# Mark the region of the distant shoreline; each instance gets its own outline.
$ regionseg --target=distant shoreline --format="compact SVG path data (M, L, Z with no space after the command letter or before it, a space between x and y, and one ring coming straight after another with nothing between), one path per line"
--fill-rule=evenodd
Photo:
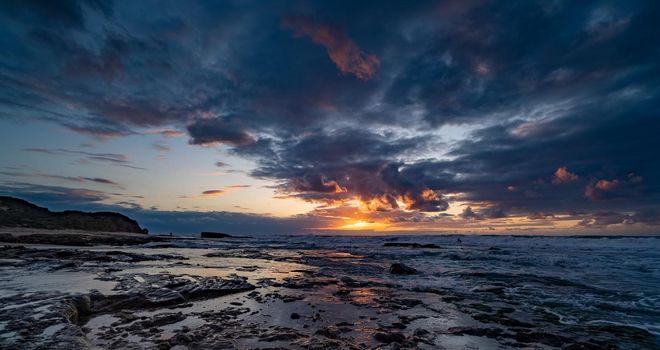
M71 246L112 245L135 245L153 242L167 241L167 237L160 237L152 235L147 235L135 233L121 232L86 231L82 230L56 230L29 228L13 227L0 227L0 243L25 244L47 244Z

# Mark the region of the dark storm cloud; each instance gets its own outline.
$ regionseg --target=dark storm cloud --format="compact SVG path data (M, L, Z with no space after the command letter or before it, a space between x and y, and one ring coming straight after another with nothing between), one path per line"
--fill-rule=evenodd
M647 210L629 214L614 212L599 212L583 215L584 217L578 224L579 226L600 228L612 225L630 225L638 223L654 226L660 225L660 213L654 210Z
M657 54L658 38L651 35L653 24L651 13L659 13L655 2L633 3L585 2L571 5L567 4L530 1L522 3L503 3L491 1L472 8L457 18L444 18L450 23L437 34L429 48L414 55L395 77L384 99L396 108L415 105L423 109L425 118L431 123L462 122L498 112L518 112L546 99L575 94L590 94L600 89L612 89L617 76L631 74L648 69ZM644 38L641 44L638 38Z
M595 180L585 187L584 196L592 200L602 200L620 198L633 198L638 197L640 193L644 188L644 178L631 173L624 179L608 179Z
M400 176L398 169L401 164L392 162L401 157L426 150L430 147L437 146L432 139L423 136L409 137L400 137L353 129L342 129L330 132L326 130L314 132L296 140L274 143L269 147L263 149L263 153L251 151L250 156L256 158L260 165L252 174L257 177L272 178L283 181L279 189L292 196L308 200L325 202L342 201L355 197L369 203L368 205L375 210L398 209L398 200L405 203L407 209L426 211L446 210L447 204L440 194L430 190L422 183L413 179L405 179Z
M27 0L25 1L6 2L1 5L0 9L8 15L13 17L22 19L41 26L61 26L81 28L84 27L85 14L85 10L90 9L99 10L107 14L111 9L106 1L100 1L90 0L86 1L74 0L66 0L54 2L35 0Z
M657 160L660 96L660 41L656 23L660 10L658 1L509 2L471 1L386 2L375 6L367 2L299 2L266 4L199 2L151 8L145 20L143 4L68 1L55 4L23 2L19 5L2 5L0 39L7 52L0 66L0 117L22 120L49 120L74 131L103 138L146 133L174 136L186 129L191 144L228 146L232 153L257 162L252 175L276 181L281 195L323 202L339 202L358 198L373 210L443 211L453 197L473 205L465 218L496 218L512 215L544 217L576 211L635 216L638 224L660 205L660 169ZM471 131L468 137L446 143L442 127L459 125ZM81 154L90 159L120 164L126 160ZM597 219L604 223L623 220Z
M528 215L535 213L568 213L574 210L600 211L609 210L640 212L657 207L660 196L660 185L652 179L660 177L660 169L653 160L660 145L652 131L660 126L653 110L660 102L655 91L641 99L617 100L610 96L609 101L572 111L563 117L535 125L532 133L520 133L521 126L527 122L519 122L482 129L474 133L473 139L457 146L452 153L456 158L446 161L427 161L409 165L401 170L402 176L421 179L431 189L463 194L463 200L490 206L489 210ZM464 218L478 218L477 214L466 209Z

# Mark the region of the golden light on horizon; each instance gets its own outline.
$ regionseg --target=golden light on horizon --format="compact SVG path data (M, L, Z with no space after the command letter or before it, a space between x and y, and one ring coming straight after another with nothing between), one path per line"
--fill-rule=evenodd
M338 230L366 230L385 229L388 225L384 223L371 221L357 220L358 221L353 221L346 224L340 225L334 228Z

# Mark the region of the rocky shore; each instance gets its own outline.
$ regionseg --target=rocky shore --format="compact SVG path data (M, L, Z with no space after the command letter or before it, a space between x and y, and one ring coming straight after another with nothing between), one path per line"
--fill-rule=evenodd
M154 236L141 234L121 232L107 232L76 230L55 230L28 228L14 228L0 227L0 243L31 244L41 244L71 246L115 245L117 246L145 244L151 242L164 242L172 239L168 237Z
M541 307L520 299L512 291L533 288L564 289L576 294L606 295L608 291L563 279L532 275L465 272L461 275L451 274L453 278L478 282L478 287L466 289L430 285L426 282L441 276L427 265L415 263L420 257L437 256L450 257L457 252L436 246L406 245L397 247L408 251L363 255L308 245L295 248L251 242L215 243L211 248L196 240L194 245L169 248L150 243L139 246L109 247L49 247L11 244L0 248L0 278L3 282L0 295L0 349L345 349L531 348L554 349L654 349L658 338L643 329L622 325L567 321L555 313L551 301ZM502 250L482 249L479 254L489 257L503 256ZM403 261L397 258L405 254L416 254Z

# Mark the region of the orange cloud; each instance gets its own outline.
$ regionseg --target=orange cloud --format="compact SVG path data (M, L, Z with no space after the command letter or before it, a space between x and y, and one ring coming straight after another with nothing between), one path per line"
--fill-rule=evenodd
M203 191L200 196L201 197L213 197L221 195L236 189L247 188L252 187L249 185L231 185L229 186L228 186L223 189L215 189ZM192 197L184 196L180 196L180 198L194 198Z
M608 180L600 180L595 184L596 188L603 190L612 190L620 186L620 181L615 179L610 181Z
M202 196L210 196L208 197L217 196L226 193L226 191L225 190L221 190L215 189L217 190L207 190L202 192Z
M561 167L556 170L552 182L554 184L560 184L573 182L578 180L579 176L576 174L571 172L565 167Z
M148 130L147 129L146 134L159 135L167 137L181 137L185 135L185 133L181 131L177 130L167 129L151 129L153 130Z
M609 180L603 179L590 183L585 189L584 195L588 198L594 200L604 199L616 197L622 197L638 195L643 186L644 179L640 176L630 173L626 179L615 179Z
M315 23L310 19L303 17L288 17L283 20L283 27L293 29L296 37L307 36L314 42L325 47L331 59L344 74L350 73L362 80L370 80L376 73L380 64L379 58L375 55L368 55L364 53L356 43L352 40L338 27L321 23Z
M248 188L252 186L251 185L232 185L227 187L229 189Z

